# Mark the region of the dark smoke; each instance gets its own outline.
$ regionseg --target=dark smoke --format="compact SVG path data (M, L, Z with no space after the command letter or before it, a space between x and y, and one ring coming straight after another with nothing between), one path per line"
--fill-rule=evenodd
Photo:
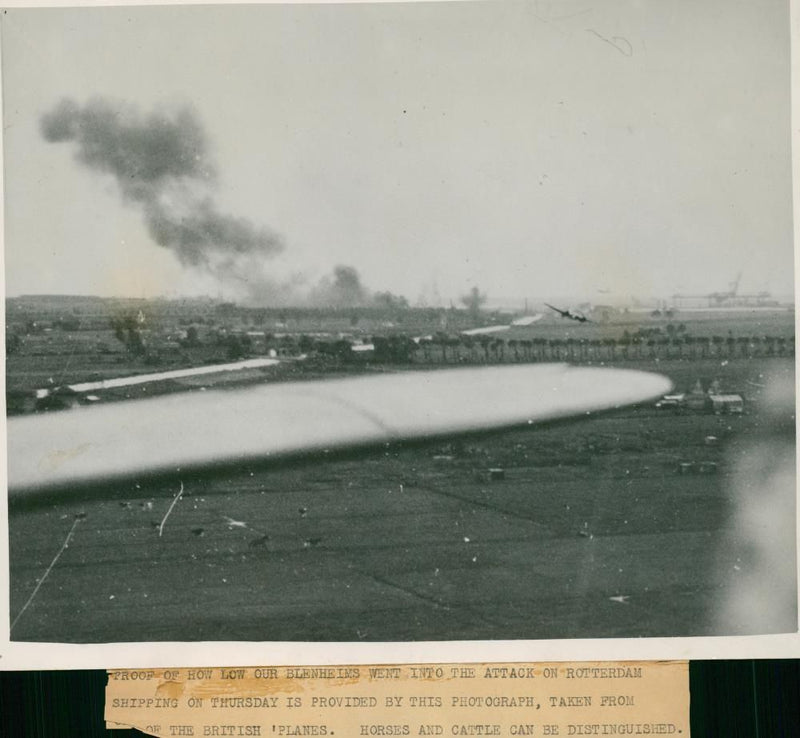
M337 309L367 307L395 310L407 309L410 305L405 298L387 291L381 292L374 292L365 286L356 268L348 265L337 265L330 274L324 275L313 283L308 274L296 273L289 280L278 281L266 277L250 278L247 285L246 302L253 306L283 306L327 308Z
M262 259L277 254L283 247L280 238L268 229L256 227L247 220L220 213L208 191L214 179L214 168L208 159L203 129L192 110L154 112L143 118L136 110L94 98L81 107L72 100L64 100L41 118L41 133L47 141L76 143L76 159L93 171L111 174L115 178L124 200L141 208L150 234L156 243L172 250L183 265L204 267L219 277L229 273L245 275L255 266L263 268Z
M339 265L334 268L332 277L323 277L311 291L309 298L310 303L318 306L341 307L357 307L367 305L371 300L371 295L363 285L358 271L353 266Z
M49 142L75 144L77 161L92 171L113 175L123 199L141 210L149 232L155 243L172 251L183 265L206 270L218 278L225 287L241 294L248 303L256 305L305 305L337 308L376 305L408 305L404 300L388 293L372 294L363 284L355 267L340 265L312 286L303 274L281 281L266 271L265 262L284 248L280 238L269 229L256 227L248 220L219 212L211 195L216 171L208 156L205 132L192 109L154 111L144 118L135 108L97 98L82 106L66 98L40 118L42 136Z

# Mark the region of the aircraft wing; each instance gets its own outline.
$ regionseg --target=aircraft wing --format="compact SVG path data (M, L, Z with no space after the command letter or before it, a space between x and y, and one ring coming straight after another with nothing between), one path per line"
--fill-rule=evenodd
M244 389L185 393L7 419L9 500L13 503L32 500L44 492L141 477L156 474L174 475L187 470L256 460L275 459L328 450L516 426L580 415L655 398L669 391L672 384L664 377L637 371L548 364L385 374L342 379L258 385Z

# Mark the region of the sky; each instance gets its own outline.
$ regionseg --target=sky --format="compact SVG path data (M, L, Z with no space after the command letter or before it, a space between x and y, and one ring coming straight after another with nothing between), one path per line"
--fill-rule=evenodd
M59 293L145 297L205 294L268 303L285 298L288 282L309 290L338 265L352 265L370 290L389 290L417 303L457 300L475 285L492 298L573 295L601 302L605 295L646 297L722 291L742 272L740 291L793 292L788 2L623 0L507 2L9 9L2 15L6 294ZM86 136L98 130L90 111L104 111L131 129L157 119L168 129L198 130L197 167L128 176L107 163L131 164L124 152L107 151L101 162L88 155ZM153 222L167 211L170 229L218 216L225 228L207 228L199 246L182 232L158 239ZM43 121L68 99L74 125L67 136L43 135ZM232 229L253 239L236 252L227 239ZM206 243L212 231L222 243Z

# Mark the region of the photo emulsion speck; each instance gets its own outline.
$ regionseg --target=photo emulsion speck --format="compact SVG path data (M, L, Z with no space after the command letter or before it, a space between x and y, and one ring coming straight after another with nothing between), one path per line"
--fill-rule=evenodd
M10 641L58 643L214 641L323 642L496 641L747 635L796 632L794 304L788 2L566 2L10 8L2 14L5 304Z

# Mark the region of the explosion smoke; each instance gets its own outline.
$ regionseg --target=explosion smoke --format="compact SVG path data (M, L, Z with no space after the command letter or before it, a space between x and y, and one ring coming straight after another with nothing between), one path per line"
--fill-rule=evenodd
M355 307L374 304L375 297L363 285L356 268L340 265L311 287L301 273L283 281L267 273L264 262L284 249L281 239L269 229L256 227L248 220L220 213L212 197L215 170L208 156L204 131L192 109L154 111L144 118L135 108L95 97L82 107L71 99L64 99L40 118L41 133L47 142L75 144L77 161L92 171L112 175L118 185L123 201L140 209L154 243L172 251L181 264L205 270L234 287L252 304L295 305L305 304L321 307ZM390 293L383 293L378 303L397 302Z
M338 265L334 268L332 277L323 277L310 293L309 300L312 305L327 307L357 307L366 305L371 303L372 298L368 290L363 286L359 273L354 267L345 265Z
M247 220L220 213L209 192L214 179L214 169L207 157L205 134L193 111L188 108L175 112L154 112L144 118L135 110L100 99L89 100L83 108L67 98L40 119L42 136L49 142L71 142L77 145L76 159L91 170L110 174L115 178L124 200L141 208L150 235L157 244L171 250L183 265L206 268L213 274L230 273L246 274L255 265L260 267L264 258L273 256L283 249L280 238L268 229L256 227Z

